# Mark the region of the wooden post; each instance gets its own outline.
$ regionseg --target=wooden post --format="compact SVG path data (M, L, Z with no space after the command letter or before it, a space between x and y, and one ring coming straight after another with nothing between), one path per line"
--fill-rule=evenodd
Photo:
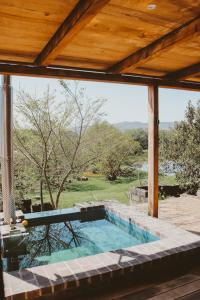
M158 133L159 129L159 121L158 117L159 113L158 98L158 85L152 85L148 87L148 109L149 113L148 136L148 214L153 217L158 217L158 163L159 143L159 137Z
M3 268L2 259L0 259L0 299L5 299L4 286L3 272ZM0 255L2 255L2 247L0 247ZM0 235L0 242L2 246L2 238Z
M3 205L4 221L5 224L10 224L10 222L15 223L16 219L15 212L15 204L13 194L13 151L12 142L13 120L12 92L10 76L5 74L2 79L2 83L0 101L0 154L1 158L2 192Z

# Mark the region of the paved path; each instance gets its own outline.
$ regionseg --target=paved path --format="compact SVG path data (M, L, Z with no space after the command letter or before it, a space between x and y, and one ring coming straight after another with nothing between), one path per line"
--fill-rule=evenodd
M159 203L159 218L163 219L187 230L197 234L200 234L200 198L196 196L186 195L188 194L184 194L178 198L174 197L170 197L164 200L160 200ZM143 211L147 211L147 203L141 203L143 204L137 204L136 207Z

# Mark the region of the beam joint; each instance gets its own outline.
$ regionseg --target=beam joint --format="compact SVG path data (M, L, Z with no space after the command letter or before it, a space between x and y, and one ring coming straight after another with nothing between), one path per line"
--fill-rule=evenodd
M194 76L199 73L200 73L200 62L199 62L195 64L194 64L179 70L172 72L169 73L163 77L164 79L173 80L178 80L185 79L185 78Z
M35 65L41 65L45 66L50 65L61 52L65 48L78 32L84 28L96 15L110 0L80 0L75 7L69 15L60 26L37 57L35 61Z
M162 36L145 47L138 50L122 60L118 62L112 66L106 71L116 73L121 73L127 71L131 67L131 72L135 69L139 67L144 65L145 63L163 53L184 40L192 38L191 36L199 35L200 29L200 15L199 15L193 19L182 25L178 28Z

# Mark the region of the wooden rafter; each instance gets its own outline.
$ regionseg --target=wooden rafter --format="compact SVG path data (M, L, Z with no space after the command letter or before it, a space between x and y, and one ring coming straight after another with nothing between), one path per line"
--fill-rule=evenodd
M49 41L41 52L37 57L35 61L35 65L49 65L59 54L62 50L72 39L78 32L88 24L91 20L110 0L80 0L70 14L64 21Z
M187 77L192 76L200 72L200 61L199 63L192 65L177 71L169 73L165 76L164 77L165 79L178 80L183 79Z
M90 71L87 69L63 68L59 67L43 67L24 65L17 65L15 64L11 65L2 63L0 66L0 74L8 75L29 76L35 77L54 78L59 78L76 80L80 80L101 82L120 83L136 85L145 85L143 86L152 85L158 85L159 87L163 87L179 89L184 89L189 90L200 91L200 83L196 82L186 81L181 81L167 80L160 77L146 76L142 76L138 74L133 74L129 75L123 74L112 74L104 72L96 71Z
M200 34L200 14L197 17L184 24L178 28L161 37L142 49L140 49L127 57L121 61L110 67L107 71L113 73L121 73L131 67L131 71L144 64L149 60L153 58L157 55L167 50L171 47L183 40L189 38L195 34Z

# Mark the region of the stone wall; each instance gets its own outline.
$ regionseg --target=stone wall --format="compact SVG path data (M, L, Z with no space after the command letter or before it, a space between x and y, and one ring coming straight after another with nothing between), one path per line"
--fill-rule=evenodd
M132 204L132 202L147 202L148 200L148 186L138 186L140 187L136 187L130 188L130 189L128 193L129 203ZM164 198L168 196L180 197L180 194L184 193L186 191L178 185L161 185L160 184L159 189L160 196Z

